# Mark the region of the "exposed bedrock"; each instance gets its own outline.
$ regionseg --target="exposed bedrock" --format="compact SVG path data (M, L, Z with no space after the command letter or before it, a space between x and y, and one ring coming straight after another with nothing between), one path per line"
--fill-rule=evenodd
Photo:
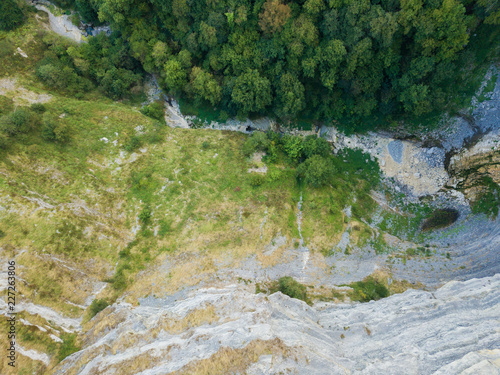
M203 368L219 369L222 373L237 372L253 374L293 373L304 374L430 374L435 372L448 375L461 373L494 374L500 371L499 362L500 324L498 320L500 305L500 275L461 282L450 282L434 292L412 290L374 302L353 305L345 304L319 303L312 307L303 302L278 293L268 296L254 294L234 285L221 289L201 289L192 291L185 299L170 302L158 307L138 306L122 303L109 307L95 317L83 337L84 349L65 359L55 371L59 374L166 374L181 370L191 374Z

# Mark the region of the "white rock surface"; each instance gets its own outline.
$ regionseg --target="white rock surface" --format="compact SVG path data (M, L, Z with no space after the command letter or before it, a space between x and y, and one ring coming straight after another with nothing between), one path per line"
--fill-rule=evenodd
M101 374L128 373L125 368L135 361L144 361L146 357L155 358L141 374L166 374L179 369L194 361L209 358L225 347L236 349L245 348L251 341L280 339L290 350L291 356L268 352L249 366L249 374L274 374L286 368L301 374L448 374L496 374L500 369L500 322L500 273L495 276L463 282L450 282L433 293L413 290L378 301L361 304L346 304L318 303L313 308L300 301L278 293L268 297L247 292L235 285L220 289L202 289L191 292L186 298L157 307L139 306L121 303L107 309L96 317L94 327L85 335L86 347L63 361L56 370L56 374L65 374L71 369L77 369L79 374L97 373ZM160 328L154 336L151 331L160 327L163 322L178 319L209 304L213 305L219 319L214 323L191 327L180 333L166 332ZM110 319L115 323L104 330L100 320Z

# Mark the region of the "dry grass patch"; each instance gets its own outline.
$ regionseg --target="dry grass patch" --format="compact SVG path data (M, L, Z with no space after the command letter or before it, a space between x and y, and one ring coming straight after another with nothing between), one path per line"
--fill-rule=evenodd
M174 375L204 375L227 374L245 373L245 370L252 364L258 361L259 357L263 355L271 355L284 357L293 356L292 349L285 345L279 338L271 340L256 340L252 341L243 348L239 349L224 347L209 358L193 362L189 364L182 369L171 374Z

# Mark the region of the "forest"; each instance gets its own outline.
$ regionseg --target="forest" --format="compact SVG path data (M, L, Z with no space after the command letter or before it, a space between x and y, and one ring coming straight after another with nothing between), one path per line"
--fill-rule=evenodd
M300 120L343 122L356 131L357 124L370 116L392 120L407 116L420 116L436 111L456 111L456 87L463 79L457 74L474 66L462 66L470 61L463 57L472 36L478 34L479 42L489 47L499 35L500 4L494 0L232 0L55 0L55 4L78 11L83 20L95 24L109 23L114 32L110 40L99 38L78 48L54 48L37 72L40 78L54 86L69 87L88 88L87 78L97 83L108 96L118 99L139 81L139 74L154 73L164 91L171 96L199 107L217 109L223 118L268 115L278 119L284 124ZM62 65L66 66L66 77L59 79ZM107 62L104 56L111 52L112 58ZM486 59L479 52L476 57Z

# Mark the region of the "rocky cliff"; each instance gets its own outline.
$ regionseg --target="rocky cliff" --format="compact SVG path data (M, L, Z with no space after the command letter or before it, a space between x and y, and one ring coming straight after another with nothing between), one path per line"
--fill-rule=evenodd
M312 308L303 302L278 293L268 296L253 293L240 286L230 285L223 288L200 289L189 293L184 299L166 301L160 305L144 302L139 306L119 303L102 311L89 324L83 337L84 349L63 361L56 370L56 374L216 374L242 373L251 374L430 374L495 374L500 372L500 324L497 317L500 306L500 274L496 276L462 282L450 282L433 292L413 290L374 302L359 304L316 303Z

